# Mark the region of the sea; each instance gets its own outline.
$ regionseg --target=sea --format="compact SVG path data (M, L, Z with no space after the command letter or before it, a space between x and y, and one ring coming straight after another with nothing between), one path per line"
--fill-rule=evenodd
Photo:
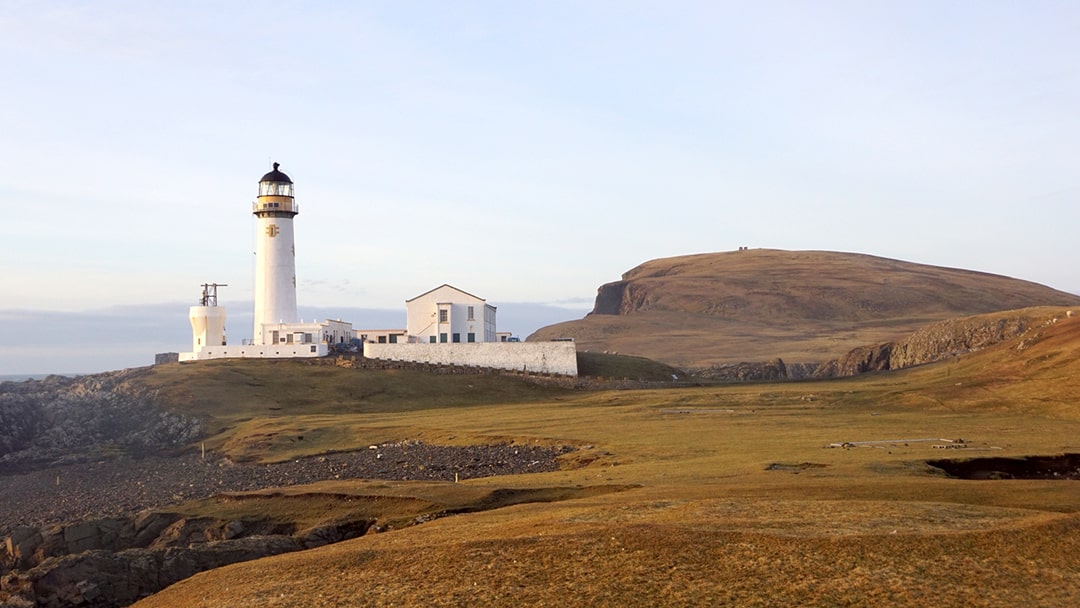
M69 374L65 373L61 374L52 374L44 373L42 374L0 374L0 382L11 381L18 382L33 379L35 380L44 378L50 375L70 376L72 377L80 374Z

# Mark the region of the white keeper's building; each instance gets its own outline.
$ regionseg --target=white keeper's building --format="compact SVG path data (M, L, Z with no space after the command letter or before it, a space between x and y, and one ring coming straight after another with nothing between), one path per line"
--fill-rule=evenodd
M444 343L496 342L496 308L483 299L447 284L444 284L406 301L407 321L407 332L411 342Z

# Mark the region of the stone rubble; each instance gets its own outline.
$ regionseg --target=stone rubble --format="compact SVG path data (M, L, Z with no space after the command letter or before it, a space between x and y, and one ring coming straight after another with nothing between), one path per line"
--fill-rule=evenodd
M173 457L119 458L75 464L0 477L0 537L19 525L39 527L57 523L130 514L143 510L206 497L223 492L246 491L336 479L440 480L451 481L498 475L553 471L558 469L557 457L571 449L534 445L439 446L416 441L379 444L372 449L302 458L275 464L244 464L208 454L205 460L196 454Z

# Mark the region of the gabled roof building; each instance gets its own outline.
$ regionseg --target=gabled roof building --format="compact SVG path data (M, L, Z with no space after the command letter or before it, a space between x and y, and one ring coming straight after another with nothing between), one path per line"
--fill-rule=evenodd
M496 307L486 303L484 299L447 284L444 284L406 301L408 342L429 343L469 343L497 341L496 330Z

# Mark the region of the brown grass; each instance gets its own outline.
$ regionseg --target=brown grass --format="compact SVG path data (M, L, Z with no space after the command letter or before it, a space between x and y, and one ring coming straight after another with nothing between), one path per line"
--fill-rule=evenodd
M528 339L575 338L581 349L641 356L685 368L781 358L788 363L820 363L840 356L854 348L898 339L931 322L976 314L1038 306L1080 306L1080 297L1029 282L985 273L930 266L853 253L755 249L746 251L702 254L650 260L622 275L626 284L622 314L591 314L585 318L542 328Z
M950 479L923 463L927 459L954 456L1050 454L1080 450L1080 318L1049 326L1021 349L1017 341L950 361L898 372L835 381L636 391L556 392L518 403L418 407L405 403L404 410L257 418L261 430L334 427L351 429L323 446L363 445L372 437L531 441L579 445L566 461L582 467L535 475L473 480L461 486L478 489L641 485L629 491L459 515L318 549L233 566L199 575L140 602L137 606L669 606L1063 606L1080 604L1080 483L1065 481L966 481ZM918 438L965 438L964 450L939 450ZM881 440L881 444L847 449L827 448L831 442Z

